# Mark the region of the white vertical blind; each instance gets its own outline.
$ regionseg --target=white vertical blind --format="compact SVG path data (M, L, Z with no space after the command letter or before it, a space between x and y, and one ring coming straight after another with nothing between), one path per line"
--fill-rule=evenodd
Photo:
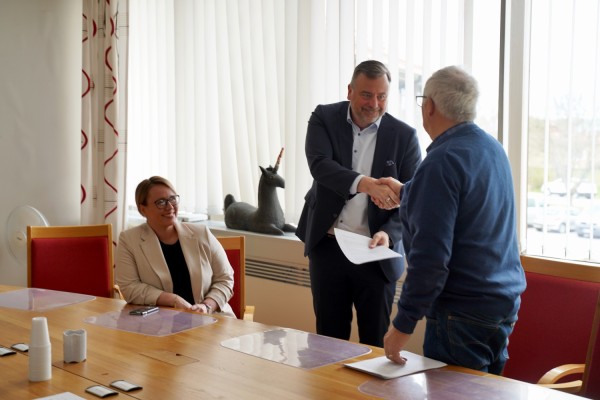
M304 139L309 115L317 104L345 100L353 69L359 62L375 58L387 64L393 76L388 112L417 128L423 149L431 142L421 127L420 114L413 97L420 94L425 80L434 70L450 64L466 65L463 53L465 36L463 18L478 19L478 14L471 1L411 0L291 0L283 2L272 0L131 0L129 160L127 181L129 203L133 204L133 190L139 181L153 174L163 175L172 181L181 195L182 211L222 214L224 196L230 192L239 200L256 205L260 166L272 165L281 147L286 147L280 173L286 180L286 188L278 192L288 222L297 222L304 202L303 198L312 181L304 154ZM499 20L492 18L485 27L491 32L499 32ZM498 49L498 43L480 40L473 44ZM482 66L482 71L495 71L497 76L497 64ZM496 115L496 109L486 113Z

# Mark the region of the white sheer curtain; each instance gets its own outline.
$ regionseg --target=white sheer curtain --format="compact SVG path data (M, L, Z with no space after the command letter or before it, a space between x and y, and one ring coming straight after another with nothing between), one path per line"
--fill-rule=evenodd
M138 182L156 173L172 181L181 195L182 211L222 214L224 196L231 192L237 200L256 205L260 166L273 165L281 146L286 148L279 172L286 180L286 188L279 194L288 222L297 222L304 202L303 198L312 181L304 154L304 141L307 121L316 104L344 100L354 66L364 60L374 58L386 63L392 72L392 90L388 112L416 127L422 126L413 97L421 92L425 77L440 67L451 64L472 65L471 42L465 38L465 15L476 18L473 1L359 0L130 0L129 89L129 138L127 176L128 204L134 204L133 192ZM499 23L497 19L486 28L498 37ZM492 58L491 62L497 86L498 62ZM500 46L487 38L485 46ZM423 147L429 143L422 131ZM498 12L500 2L493 2Z

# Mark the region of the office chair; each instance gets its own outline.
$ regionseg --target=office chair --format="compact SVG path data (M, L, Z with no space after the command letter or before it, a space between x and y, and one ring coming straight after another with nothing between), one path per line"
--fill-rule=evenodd
M238 319L253 321L254 315L254 306L246 306L245 301L245 236L228 236L226 237L217 237L217 238L225 250L229 261L234 270L234 284L233 295L229 303Z
M113 253L112 230L111 224L103 225L73 226L52 226L48 227L32 226L27 226L28 283L28 287L40 288L85 294L102 297L115 297L115 293L119 293L113 281Z

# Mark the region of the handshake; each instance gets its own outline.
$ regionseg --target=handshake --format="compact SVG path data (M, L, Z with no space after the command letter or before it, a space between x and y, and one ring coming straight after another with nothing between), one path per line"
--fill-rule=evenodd
M361 193L367 193L371 199L379 208L389 210L400 207L400 195L403 184L394 178L386 177L377 179L365 176L360 181L356 190Z

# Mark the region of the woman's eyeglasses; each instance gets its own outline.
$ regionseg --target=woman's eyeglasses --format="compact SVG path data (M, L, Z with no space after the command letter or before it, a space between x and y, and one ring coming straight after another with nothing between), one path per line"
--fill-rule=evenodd
M172 204L170 205L174 207L179 204L179 200L180 196L178 195L174 195L167 198L162 198L155 201L154 203L158 209L163 209L166 207L167 203Z

